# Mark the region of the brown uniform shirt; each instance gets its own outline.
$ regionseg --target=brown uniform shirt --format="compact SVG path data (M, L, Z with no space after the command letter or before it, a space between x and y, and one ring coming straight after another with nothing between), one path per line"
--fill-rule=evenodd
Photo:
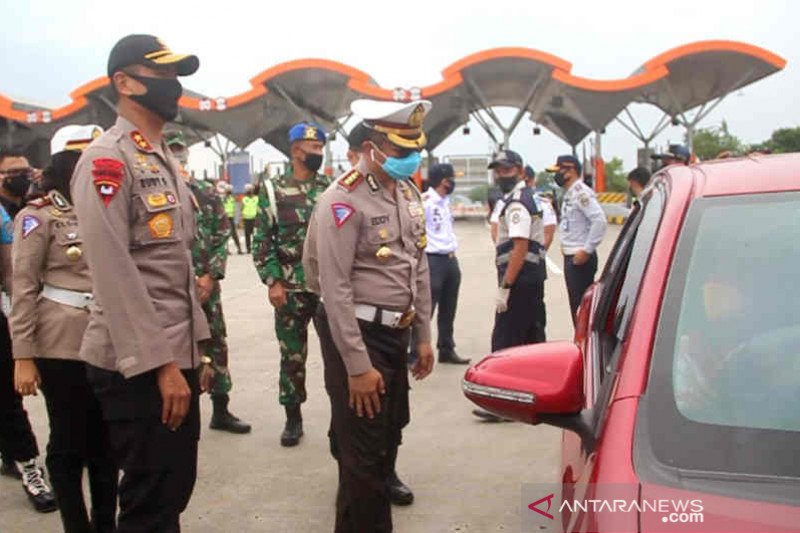
M398 182L395 192L391 193L362 167L347 173L328 188L319 200L307 238L303 262L309 289L318 291L324 301L334 340L349 374L358 375L370 369L371 363L356 319L354 305L367 304L391 311L405 312L413 307L417 312L413 325L419 342L429 342L431 306L430 283L425 246L425 228L424 211L418 191L409 182ZM318 283L309 280L318 277Z
M91 308L91 318L81 348L81 358L97 367L118 371L126 377L131 377L173 362L185 370L199 365L197 342L209 337L208 326L197 296L191 257L195 228L194 200L185 182L180 178L179 165L164 144L152 146L132 123L120 116L116 124L87 148L78 163L72 180L72 195L83 236L86 258L92 275L95 303Z
M86 293L91 293L91 281L88 268L82 254L82 238L74 211L63 196L53 190L47 197L31 201L17 216L12 247L13 274L12 309L9 321L15 359L26 359L38 357L60 359L78 359L81 341L89 320L89 310L57 303L39 295L44 284L59 288Z

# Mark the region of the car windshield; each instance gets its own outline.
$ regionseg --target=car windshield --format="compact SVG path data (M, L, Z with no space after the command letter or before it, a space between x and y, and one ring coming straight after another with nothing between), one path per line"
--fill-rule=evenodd
M797 280L800 251L800 194L794 192L696 199L689 208L672 263L655 341L649 381L637 429L649 435L648 442L656 460L667 468L688 469L709 472L800 477L800 463L795 457L800 441L800 284Z

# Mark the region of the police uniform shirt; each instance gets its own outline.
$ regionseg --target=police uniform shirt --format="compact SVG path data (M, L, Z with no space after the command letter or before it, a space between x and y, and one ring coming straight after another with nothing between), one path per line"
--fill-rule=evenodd
M314 214L314 227L309 229L306 243L316 243L316 247L305 245L303 263L308 279L318 275L319 292L326 308L333 338L349 375L358 375L370 369L371 364L355 314L355 304L365 304L396 312L405 312L413 308L417 312L412 325L418 342L430 342L430 323L431 308L430 281L426 253L424 210L419 193L410 182L398 181L393 195L361 164L357 168L347 173L331 185L320 198ZM315 283L307 280L309 288L316 288Z
M606 216L598 202L594 191L581 180L576 180L565 194L563 201L561 229L561 239L562 251L564 255L573 255L582 249L590 254L594 252L604 237L607 226Z
M179 165L164 143L155 147L125 118L119 117L115 125L95 141L84 151L74 173L71 187L75 210L83 236L85 255L92 275L95 300L81 350L81 358L95 367L121 372L127 379L174 361L182 370L199 366L198 341L209 337L208 326L197 296L191 254L195 230L195 201L180 174Z
M27 359L38 357L61 359L78 359L82 337L88 323L89 316L87 310L55 302L39 295L44 284L63 289L90 294L92 286L88 268L83 257L81 236L74 211L63 196L52 190L47 197L34 200L20 211L14 230L14 241L12 250L13 274L12 309L9 319L9 326L13 344L13 355L15 359Z
M453 253L457 250L458 244L453 225L453 216L450 207L450 196L441 197L437 191L431 188L423 195L425 212L427 244L425 249L426 253L439 254L448 254Z
M521 202L511 200L519 200L523 190L526 186L524 182L519 182L512 191L503 200L503 205L507 207L499 218L498 237L498 246L510 239L521 238L537 242L544 247L544 219L542 215L533 216ZM534 196L537 208L542 214L545 202Z

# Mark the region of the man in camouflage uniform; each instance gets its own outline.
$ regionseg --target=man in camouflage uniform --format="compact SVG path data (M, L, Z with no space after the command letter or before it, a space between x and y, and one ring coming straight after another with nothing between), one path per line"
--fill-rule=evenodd
M269 288L269 299L275 310L275 329L281 352L279 387L279 403L285 407L287 419L280 441L283 446L296 446L303 434L302 419L300 406L306 399L307 326L315 313L319 302L316 295L307 290L301 259L308 222L318 197L329 185L328 178L317 172L322 165L322 152L326 139L325 131L316 124L303 122L292 127L289 132L291 162L285 174L276 179L264 178L259 188L259 211L256 219L253 246L253 259L260 278Z
M171 151L181 163L181 174L187 182L195 200L195 208L197 233L192 250L192 256L200 300L210 328L211 338L200 343L204 358L209 358L208 362L214 370L214 384L210 392L213 405L213 413L209 428L242 434L250 432L251 427L229 412L228 405L232 383L228 367L228 352L226 328L222 309L220 281L224 278L227 258L227 244L230 237L230 225L221 200L214 185L207 181L193 179L185 169L188 151L182 132L169 132L165 137Z

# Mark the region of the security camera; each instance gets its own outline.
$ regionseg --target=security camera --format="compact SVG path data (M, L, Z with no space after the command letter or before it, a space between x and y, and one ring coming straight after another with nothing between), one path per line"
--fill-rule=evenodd
M468 126L464 126L462 130L462 134L465 135L469 135L471 131L469 127Z
M678 118L673 116L671 119L671 124L672 126L676 126L680 125L680 120L679 122Z
M533 135L540 135L541 133L541 129L539 126L535 126L533 129Z

